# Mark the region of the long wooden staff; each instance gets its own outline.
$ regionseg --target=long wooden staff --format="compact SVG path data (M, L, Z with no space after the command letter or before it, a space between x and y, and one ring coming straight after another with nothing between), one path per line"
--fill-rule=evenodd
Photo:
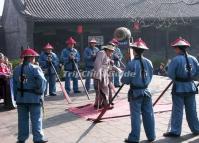
M157 98L153 104L154 107L156 104L164 94L173 83L173 81L171 81L163 91L158 98Z
M107 105L101 112L98 117L94 120L94 123L99 123L101 119L105 119L107 118L102 118L105 113L108 109L110 105L109 106ZM154 107L156 104L168 89L172 84L173 82L172 80L169 84L163 91L153 104ZM116 97L119 92L124 85L124 83L118 90L113 98ZM113 117L115 118L122 117L126 117L131 115L129 114L125 115L124 115ZM112 101L115 99L111 100L110 104L111 102L112 104ZM92 120L90 119L89 119L87 120ZM198 85L199 87L199 84Z
M88 100L90 100L90 98L87 90L83 82L83 80L80 72L76 63L74 59L73 58L73 62L77 71L80 78L82 84L87 96Z
M54 71L60 85L60 87L62 91L64 96L68 103L72 103L69 96L68 95L65 89L62 84L60 79L54 66L51 60L50 63Z
M116 97L124 85L125 84L122 84L115 94L111 99L110 102L106 105L98 116L94 121L94 123L98 123L101 119L102 117L106 112L109 108L113 101ZM92 119L87 119L90 120Z

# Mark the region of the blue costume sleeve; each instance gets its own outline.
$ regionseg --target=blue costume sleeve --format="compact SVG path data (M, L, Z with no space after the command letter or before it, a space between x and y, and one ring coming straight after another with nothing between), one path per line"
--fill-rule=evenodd
M113 60L122 60L123 56L123 55L120 49L118 48L117 47L113 54Z
M37 87L36 91L39 93L42 93L43 94L46 88L46 84L47 82L42 71L40 67L36 67L38 68L34 68L34 74L33 72L34 76L34 79L35 77Z
M42 52L39 57L38 62L39 60L39 65L43 68L47 68L47 65L45 56L43 52Z
M52 59L53 66L54 64L57 68L59 65L59 59L56 54L53 54L53 61Z
M80 60L80 55L78 51L77 52L75 56L76 63L77 62L81 61Z
M16 72L17 68L16 67L13 73L13 89L14 95L14 99L16 99L17 93L17 79L15 79L20 77L16 74Z
M150 82L152 80L153 72L153 65L151 61L149 61L149 70Z
M199 64L198 60L194 57L192 57L193 63L196 71L194 75L193 76L195 80L198 80L199 76Z
M177 60L174 59L176 58L172 59L172 60L168 66L168 76L173 80L175 80L176 76L175 72L176 73L177 64Z
M128 62L122 77L121 80L122 83L125 84L130 84L131 82L131 77L130 76L132 72L131 73L130 66L130 62Z
M69 57L67 54L66 48L65 50L64 48L61 53L61 62L65 64L65 63L69 63L70 62Z
M90 60L92 59L90 58L92 58L88 48L87 47L84 51L84 55L83 53L84 59L85 61Z
M122 60L123 56L123 55L120 49L118 47L118 52L119 60Z

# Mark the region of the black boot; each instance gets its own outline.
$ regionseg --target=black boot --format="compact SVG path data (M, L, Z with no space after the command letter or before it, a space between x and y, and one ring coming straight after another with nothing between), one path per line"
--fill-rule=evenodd
M34 141L34 143L45 143L49 141L46 139L39 141Z
M81 93L81 91L77 90L78 91L74 91L74 93Z
M25 143L25 141L17 141L17 143Z
M167 132L162 135L165 137L179 137L180 135L175 134L171 132Z
M199 132L194 132L192 133L194 136L198 136L199 134Z
M124 142L127 143L140 143L138 142L130 141L127 139L125 139Z
M153 143L155 139L149 139L148 141L149 143Z

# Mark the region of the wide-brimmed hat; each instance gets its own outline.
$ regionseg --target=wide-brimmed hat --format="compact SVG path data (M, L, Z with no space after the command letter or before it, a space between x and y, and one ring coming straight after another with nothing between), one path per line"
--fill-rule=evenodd
M102 46L102 49L107 49L113 51L115 51L115 46L111 45L105 45L107 46Z
M30 48L29 48L27 49L26 49L21 52L21 57L20 55L21 58L28 57L36 57L40 55L34 50Z
M43 50L54 49L52 45L49 43L48 43L42 48L45 49Z
M76 41L71 37L67 39L66 44L76 44Z
M90 40L89 43L95 43L96 44L97 43L96 38L95 40L94 38Z
M135 41L134 43L130 43L130 47L134 49L134 48L139 49L147 50L150 48L147 47L145 42L140 38L136 40Z
M114 46L117 46L119 43L120 42L116 39L114 38L108 43Z
M171 47L183 47L181 46L186 47L190 47L190 43L181 37L178 38L174 41L171 43Z

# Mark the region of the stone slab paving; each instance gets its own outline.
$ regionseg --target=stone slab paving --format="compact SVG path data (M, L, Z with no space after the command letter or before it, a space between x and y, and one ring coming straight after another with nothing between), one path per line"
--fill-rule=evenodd
M90 92L91 101L89 101L84 93L76 95L71 95L72 104L67 104L60 92L59 84L57 84L58 92L59 95L55 97L45 97L45 113L43 123L44 121L44 132L50 143L123 143L124 138L126 138L130 131L130 118L126 117L107 120L98 124L92 124L92 122L88 121L77 116L65 110L71 107L83 105L89 103L93 103L95 95L94 92ZM162 113L155 113L156 127L156 131L157 139L154 143L199 143L199 136L193 136L191 133L184 116L182 131L182 137L175 139L165 138L161 135L167 130L171 112L166 112ZM15 143L17 136L17 114L16 110L6 111L3 109L1 104L0 109L0 143ZM159 96L163 89L167 86L170 81L167 77L162 77L154 76L153 80L150 86L151 91L153 94L153 102ZM161 102L170 103L171 101L170 88L161 99ZM127 98L128 86L125 86L122 90L117 100ZM147 142L143 127L142 126L141 137L141 143ZM31 133L27 143L32 143L32 136ZM199 104L197 109L199 112ZM199 99L197 96L197 103ZM79 82L80 86L82 84Z

